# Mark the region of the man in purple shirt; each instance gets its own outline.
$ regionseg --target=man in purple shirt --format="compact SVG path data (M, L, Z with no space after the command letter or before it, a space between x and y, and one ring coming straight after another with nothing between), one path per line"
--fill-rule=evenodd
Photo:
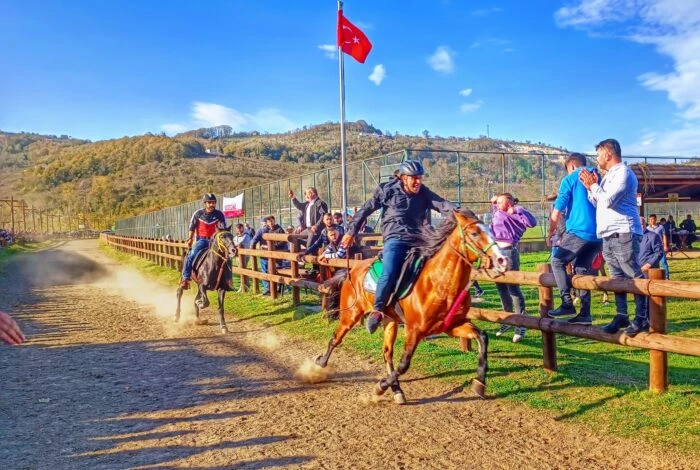
M520 206L515 205L513 196L509 193L502 193L492 198L493 219L490 228L496 242L504 253L510 260L509 270L519 270L520 265L519 252L517 246L526 229L537 225L537 220L530 212ZM496 283L504 311L513 312L519 315L525 315L525 299L518 284L506 284ZM523 327L516 327L512 341L516 343L521 341L527 330ZM509 325L503 324L495 335L500 336L509 329Z

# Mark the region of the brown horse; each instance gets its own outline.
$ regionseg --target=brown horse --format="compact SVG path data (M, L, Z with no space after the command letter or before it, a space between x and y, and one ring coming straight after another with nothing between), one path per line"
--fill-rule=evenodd
M399 383L399 376L408 370L411 359L420 340L427 336L444 332L453 337L476 339L479 345L479 362L476 379L471 389L480 396L484 395L487 365L488 336L467 319L466 314L470 306L469 290L471 270L480 267L483 260L490 275L499 275L507 270L508 261L494 241L487 227L468 209L459 209L450 214L437 230L425 229L417 236L417 246L421 253L429 257L409 295L398 302L406 320L405 327L406 340L404 350L398 369L394 370L393 353L399 318L393 306L385 309L384 321L385 325L383 351L387 374L376 386L376 394L383 394L390 386L394 394L394 401L399 404L405 403L405 397ZM340 322L328 345L327 352L316 359L316 364L325 367L334 348L340 344L347 333L368 313L373 310L374 295L363 288L363 280L374 260L370 259L356 265L344 276L342 272L334 279L336 285L341 283ZM453 305L462 299L465 303L453 306L459 309L455 315L448 319L448 312Z

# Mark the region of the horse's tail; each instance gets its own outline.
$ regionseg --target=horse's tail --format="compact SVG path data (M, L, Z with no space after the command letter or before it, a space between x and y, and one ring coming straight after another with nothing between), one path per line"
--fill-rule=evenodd
M339 269L341 270L337 270L333 276L322 283L323 286L329 289L336 290L340 289L343 282L347 279L348 275L348 270L344 269Z

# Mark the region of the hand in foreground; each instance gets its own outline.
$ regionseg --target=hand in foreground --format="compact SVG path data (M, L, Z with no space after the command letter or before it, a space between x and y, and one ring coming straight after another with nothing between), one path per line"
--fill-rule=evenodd
M306 255L302 253L296 256L296 260L300 262L305 262L305 259Z
M9 344L16 345L23 343L25 341L25 337L16 322L11 316L4 312L0 311L0 340L1 340Z
M290 199L293 199L294 198L294 194L293 190L290 190L288 194Z
M354 239L352 235L347 234L343 236L341 243L341 245L347 249L348 248L354 243Z
M585 168L581 170L579 176L579 180L589 191L592 185L598 183L598 173L590 172Z

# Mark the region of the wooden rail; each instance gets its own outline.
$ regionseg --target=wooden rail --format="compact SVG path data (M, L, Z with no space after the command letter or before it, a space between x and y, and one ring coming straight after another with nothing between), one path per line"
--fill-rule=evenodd
M700 282L664 280L662 270L651 269L649 279L630 280L599 276L588 276L576 275L572 277L573 288L649 295L650 331L631 338L623 333L607 334L597 327L570 324L549 318L546 313L553 308L553 287L557 286L548 265L541 265L536 273L515 271L494 279L481 272L472 273L472 278L480 281L537 286L539 294L540 317L518 315L501 311L470 307L468 318L541 330L543 340L543 365L546 370L555 371L557 367L556 352L556 334L590 339L598 341L650 350L650 390L661 393L668 389L668 375L667 352L700 357L700 339L680 337L666 334L666 297L678 297L688 299L700 299ZM259 293L259 280L269 281L271 297L276 298L278 284L291 285L293 303L298 306L300 299L299 288L313 289L325 294L325 289L319 283L300 277L297 255L301 251L298 242L306 237L286 234L266 234L263 238L269 241L286 242L290 244L290 252L267 250L239 249L239 266L232 269L233 273L241 276L241 285L244 289L249 278L253 280L253 291ZM102 240L121 251L140 256L160 265L181 270L186 244L180 241L165 241L154 239L134 238L102 234ZM321 264L316 256L305 256L304 261L326 267L352 268L359 260L324 260ZM258 258L269 258L269 273L263 273L258 270ZM275 260L291 261L291 269L277 272ZM241 267L244 255L252 258L252 269ZM369 234L360 236L360 240L376 240L378 235ZM470 349L467 343L463 348Z

